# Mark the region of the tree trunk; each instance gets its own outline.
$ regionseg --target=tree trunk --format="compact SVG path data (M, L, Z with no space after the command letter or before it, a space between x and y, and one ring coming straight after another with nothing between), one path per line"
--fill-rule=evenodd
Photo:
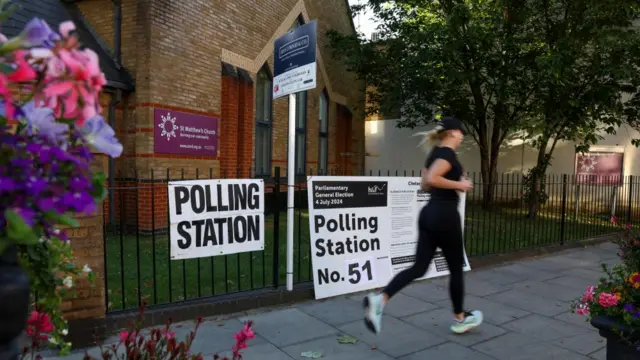
M539 149L535 168L531 171L533 188L530 191L530 195L528 201L528 209L527 218L532 219L536 218L540 200L540 192L542 189L542 181L546 173L546 164L545 162L548 139L546 136L541 143Z
M483 184L482 195L482 205L485 210L492 206L494 200L497 175L498 151L490 151L486 148L481 147L480 151L481 159L481 176Z

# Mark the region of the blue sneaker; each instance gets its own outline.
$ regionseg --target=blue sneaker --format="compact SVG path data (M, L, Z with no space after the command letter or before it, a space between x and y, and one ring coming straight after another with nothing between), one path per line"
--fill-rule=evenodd
M478 326L483 323L483 315L481 311L476 310L469 312L465 312L465 316L463 320L454 320L454 323L450 326L451 331L457 334L465 333Z
M363 303L365 311L365 317L364 319L366 327L372 332L376 334L380 333L381 327L381 322L384 305L383 303L383 299L381 294L372 293L365 297Z

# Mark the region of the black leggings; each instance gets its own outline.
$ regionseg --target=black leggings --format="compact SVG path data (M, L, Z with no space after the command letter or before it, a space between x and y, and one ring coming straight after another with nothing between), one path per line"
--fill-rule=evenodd
M455 203L441 203L431 202L421 210L418 223L419 233L415 263L409 268L396 275L382 292L390 298L414 280L423 276L427 271L437 248L441 249L447 262L450 273L450 280L449 289L455 315L463 312L464 288L463 270L464 264L464 247L460 217Z

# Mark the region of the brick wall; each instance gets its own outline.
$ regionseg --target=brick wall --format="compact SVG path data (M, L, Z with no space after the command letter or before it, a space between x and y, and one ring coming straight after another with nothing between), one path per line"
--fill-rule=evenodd
M150 178L166 180L167 176L172 179L203 177L246 177L255 163L254 149L255 137L255 73L265 62L273 73L273 50L267 47L279 30L293 26L295 21L291 14L318 20L318 41L322 62L318 69L317 88L309 91L307 105L306 168L314 172L318 171L319 116L319 98L323 90L330 89L328 157L329 171L348 173L361 168L364 162L364 85L346 71L342 63L332 59L325 33L331 28L345 33L353 31L345 0L304 0L303 6L296 0L240 0L232 1L122 0L122 63L135 76L136 92L125 95L116 108L116 131L125 148L123 156L115 162L119 188L131 186L127 179L139 179L133 185L140 188L134 197L139 199L137 206L130 204L132 196L126 196L125 211L135 211L142 229L150 226L153 212L159 212L153 217L156 228L166 227L166 203L166 182L155 185L156 204L152 208L150 201ZM153 113L155 107L219 117L220 157L186 156L154 153L153 132ZM280 166L284 177L287 158L288 98L284 97L272 103L272 167ZM77 3L87 20L109 47L113 45L113 8L111 0L85 0ZM224 71L222 58L225 51L231 51L238 60L228 73ZM106 110L112 97L106 94L103 100ZM120 204L113 204L116 213L125 213L119 209ZM127 191L115 189L116 198ZM134 215L127 213L125 217L129 222Z

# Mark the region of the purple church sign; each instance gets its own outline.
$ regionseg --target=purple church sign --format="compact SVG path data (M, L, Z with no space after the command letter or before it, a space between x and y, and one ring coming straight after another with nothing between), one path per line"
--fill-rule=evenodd
M162 109L154 109L154 153L160 153L189 155L214 156L218 156L218 118Z

